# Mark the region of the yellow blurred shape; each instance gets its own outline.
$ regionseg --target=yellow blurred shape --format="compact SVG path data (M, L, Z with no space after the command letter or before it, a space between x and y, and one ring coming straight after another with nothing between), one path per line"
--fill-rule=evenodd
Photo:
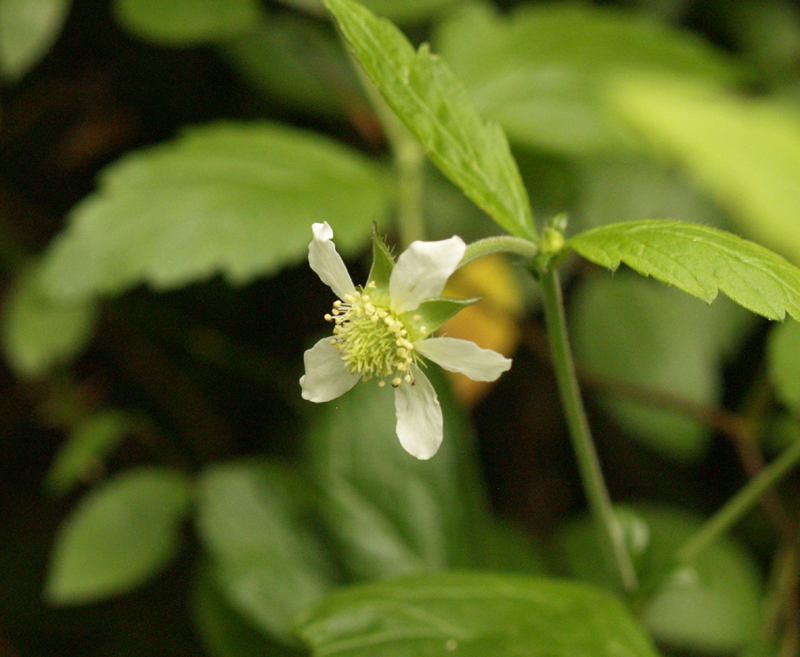
M508 357L513 354L521 338L520 320L524 307L524 300L519 280L504 257L496 254L475 260L457 271L451 278L443 296L463 298L481 297L481 301L462 310L441 327L439 334L473 341L481 347L494 350ZM475 405L488 391L492 383L474 381L461 374L450 373L456 394L466 405Z

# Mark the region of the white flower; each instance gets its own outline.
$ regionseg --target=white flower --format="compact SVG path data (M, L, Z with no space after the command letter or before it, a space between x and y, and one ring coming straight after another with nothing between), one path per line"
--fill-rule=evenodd
M435 390L420 368L420 356L424 357L451 371L462 373L475 380L493 381L510 368L512 361L493 351L482 349L470 341L429 335L466 304L474 302L440 298L448 279L462 259L466 246L459 237L433 242L414 242L395 262L382 240L374 238L374 260L368 283L356 288L332 241L333 232L327 222L313 224L313 239L309 246L309 265L338 297L326 319L334 324L333 336L321 340L304 354L305 374L300 380L303 398L315 402L331 401L349 390L361 379L376 379L379 387L389 381L395 389L396 431L402 446L418 459L428 459L436 453L443 439L442 413Z

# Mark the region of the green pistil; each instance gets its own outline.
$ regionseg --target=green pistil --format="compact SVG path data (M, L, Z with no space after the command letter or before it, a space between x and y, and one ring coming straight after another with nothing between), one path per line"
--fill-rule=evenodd
M374 305L365 290L358 290L354 294L345 296L344 300L335 302L331 314L326 315L325 319L334 323L332 344L336 347L349 371L367 380L378 378L378 385L383 386L389 377L393 386L398 387L403 381L412 382L411 365L415 360L414 347L408 338L408 332L404 324L390 309Z

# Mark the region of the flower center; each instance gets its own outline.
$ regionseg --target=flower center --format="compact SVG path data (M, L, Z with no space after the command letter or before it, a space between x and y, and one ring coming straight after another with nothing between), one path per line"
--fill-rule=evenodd
M379 378L378 385L383 387L387 378L391 378L392 385L397 388L403 381L412 382L411 364L415 361L414 346L408 339L408 332L402 321L387 308L374 305L365 290L359 290L334 303L332 313L325 315L325 319L334 323L332 344L336 347L350 372L370 381L374 377Z

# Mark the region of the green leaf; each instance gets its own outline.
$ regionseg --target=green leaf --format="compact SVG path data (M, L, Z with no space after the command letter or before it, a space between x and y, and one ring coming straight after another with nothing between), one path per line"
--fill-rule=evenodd
M608 385L600 397L604 407L632 438L668 457L683 462L697 461L703 456L711 438L710 428L693 417L661 406L653 399L649 403L614 393L617 384L631 384L655 394L670 394L681 401L714 408L720 401L722 390L722 362L728 348L742 339L756 317L726 299L710 307L676 289L657 284L626 271L613 276L595 276L581 283L570 307L570 330L576 357L581 367L605 379Z
M424 335L429 335L441 327L444 323L463 309L479 301L479 298L466 299L444 298L438 298L425 300L413 313L415 315L420 315L422 319L418 324L425 327Z
M800 410L800 323L790 321L773 327L770 334L767 346L767 362L769 374L779 399L791 409Z
M574 251L596 264L615 271L621 262L642 274L672 285L711 304L720 290L737 303L754 312L772 320L783 320L787 312L795 318L800 318L800 270L776 254L761 246L720 230L700 225L668 220L646 220L606 225L578 234L566 243L564 252Z
M192 605L195 625L206 649L214 657L301 657L302 653L298 650L277 643L236 612L220 591L210 572L209 564L201 564L192 593Z
M800 263L800 230L796 227L800 206L800 120L795 106L769 98L743 98L724 93L716 85L702 85L661 78L631 77L609 83L605 90L610 103L645 137L655 153L673 162L677 159L691 172L698 182L728 210L742 233Z
M473 573L449 573L425 575L351 587L333 595L300 626L300 633L318 657L409 657L419 655L432 657L456 654L466 657L575 657L579 655L589 657L656 657L656 653L646 635L619 601L609 594L585 585L562 581Z
M126 593L138 587L165 568L177 554L180 546L180 527L188 511L191 497L191 482L184 474L170 469L151 467L130 470L115 477L83 497L60 527L56 538L44 594L50 603L62 605L95 602Z
M509 13L501 13L486 3L468 5L441 26L434 42L468 90L479 112L502 125L511 140L541 149L573 155L589 155L638 147L639 138L620 116L608 108L603 93L609 78L630 71L669 74L725 82L741 77L739 69L719 51L688 31L682 31L637 12L628 12L581 3L526 3Z
M713 544L689 565L678 566L674 560L677 549L702 526L702 519L683 510L637 504L628 511L639 520L636 542L635 560L643 590L650 594L643 602L641 618L656 640L670 646L699 653L734 654L757 637L760 630L762 587L758 567L751 555L732 539L725 537ZM592 521L587 517L570 523L557 534L553 549L570 574L599 585L612 585L614 576L605 570Z
M179 287L222 273L232 284L243 284L306 258L312 223L327 220L335 228L339 250L351 253L368 239L373 221L381 221L387 212L388 190L382 170L357 153L326 138L277 125L224 123L191 129L176 140L129 155L103 172L99 191L73 209L67 229L52 243L43 263L43 287L58 297L81 298L103 294L115 294L145 282L160 290Z
M18 375L32 378L44 376L56 366L67 364L79 355L92 337L98 313L97 304L89 300L65 301L54 299L42 291L37 268L22 273L14 283L7 298L2 320L2 348L8 364Z
M451 181L508 232L522 237L535 238L536 234L526 191L502 130L497 124L484 122L477 113L461 83L453 76L448 67L425 46L416 51L401 32L388 21L378 18L353 0L325 0L326 5L336 17L344 35L367 74L393 110L422 144L433 161Z
M106 410L93 415L80 423L69 435L65 443L58 452L45 480L46 486L55 493L63 494L81 482L87 482L91 476L103 472L105 461L110 454L115 451L131 428L134 419L130 413L116 410Z
M379 388L375 382L362 382L334 402L320 405L314 413L307 438L307 454L310 470L319 489L321 514L327 528L337 542L339 557L356 578L378 578L421 570L433 570L449 567L475 567L487 564L489 546L482 536L489 526L489 513L482 483L476 472L474 437L447 387L447 381L438 370L430 367L427 373L438 393L444 416L444 440L435 458L421 462L404 451L397 438L394 393L391 387Z
M260 3L256 0L115 0L112 5L117 21L132 34L157 44L172 46L189 46L224 41L258 25L261 18Z
M212 467L204 471L199 480L197 494L197 526L200 540L211 559L211 575L229 603L251 623L272 635L288 640L290 628L295 616L321 600L334 586L336 575L311 528L312 489L292 471L262 462L239 462Z
M343 118L347 110L351 115L359 112L358 104L362 102L364 114L370 111L352 64L336 34L324 23L293 13L271 15L256 28L218 46L225 58L250 85L261 91L270 102L278 101L286 106L319 116Z
M13 82L18 80L45 56L58 37L69 13L72 2L68 0L0 0L0 74L5 80Z
M376 292L382 295L388 295L391 276L395 263L394 257L381 235L374 228L373 233L373 261L368 280L368 284L374 287Z

